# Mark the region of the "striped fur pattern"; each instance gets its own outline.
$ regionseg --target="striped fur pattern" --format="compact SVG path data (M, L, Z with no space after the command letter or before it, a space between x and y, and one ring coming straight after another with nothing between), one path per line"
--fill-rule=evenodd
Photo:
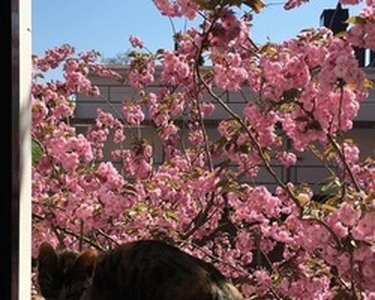
M38 280L41 293L46 300L138 300L239 300L243 299L238 291L214 266L184 252L175 247L160 241L144 240L126 244L97 256L95 251L88 250L80 254L69 252L56 253L50 245L46 243L41 244L38 260Z

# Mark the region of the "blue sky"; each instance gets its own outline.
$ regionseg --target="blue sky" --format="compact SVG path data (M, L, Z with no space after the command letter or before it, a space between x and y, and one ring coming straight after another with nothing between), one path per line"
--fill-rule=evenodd
M42 54L46 49L66 43L71 44L79 50L89 50L94 49L100 52L106 57L112 57L120 52L124 52L130 48L128 39L131 34L140 37L149 49L154 50L161 48L171 48L173 44L171 38L173 34L170 20L158 12L151 0L32 0L32 51L36 54ZM270 4L261 14L254 16L254 27L252 33L253 38L256 42L263 43L268 39L278 42L296 35L304 28L318 27L320 14L324 8L335 8L337 0L312 0L305 5L291 11L284 11L281 4L286 0L265 0L265 3ZM177 31L192 24L184 20L180 19L174 21ZM351 14L359 11L349 7Z

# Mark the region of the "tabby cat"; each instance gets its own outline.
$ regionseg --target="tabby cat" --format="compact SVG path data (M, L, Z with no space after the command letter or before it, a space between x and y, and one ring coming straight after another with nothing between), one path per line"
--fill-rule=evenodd
M38 257L38 283L41 294L47 300L179 300L242 300L243 298L235 287L212 265L186 253L175 247L160 241L148 240L143 240L125 244L113 250L99 254L94 250L87 250L79 254L70 251L56 252L51 245L46 242L41 244Z

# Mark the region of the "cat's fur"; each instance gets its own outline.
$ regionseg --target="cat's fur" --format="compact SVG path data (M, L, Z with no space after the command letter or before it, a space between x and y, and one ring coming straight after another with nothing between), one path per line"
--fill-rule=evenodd
M73 300L242 300L243 298L235 287L212 265L190 255L175 247L159 241L145 240L125 244L115 249L99 255L93 250L88 250L80 254L66 251L57 254L49 243L44 243L40 246L38 260L38 282L41 293L46 300L62 300L66 299Z

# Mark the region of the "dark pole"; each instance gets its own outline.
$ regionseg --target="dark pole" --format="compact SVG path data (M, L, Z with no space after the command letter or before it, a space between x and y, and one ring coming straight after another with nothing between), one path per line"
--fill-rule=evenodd
M11 99L12 113L12 142L11 146L12 160L12 184L11 219L12 221L11 226L12 230L11 243L12 281L11 280L12 292L12 300L19 299L19 279L18 281L19 273L19 209L20 187L20 177L19 170L20 166L19 159L19 116L18 114L20 106L19 99L19 4L18 0L12 0L11 13L12 34L11 39L12 44L11 71L12 95Z
M12 299L12 264L11 260L12 248L12 221L11 217L12 209L12 194L11 149L12 145L11 128L11 118L9 117L12 109L10 104L11 92L11 72L12 68L11 63L12 58L11 43L11 1L0 1L0 29L2 40L0 47L0 56L2 59L2 72L0 72L1 81L0 90L0 95L3 95L2 100L2 108L0 112L1 132L1 140L3 144L0 148L1 153L0 157L1 193L0 201L1 201L0 215L1 225L1 236L2 244L0 251L2 259L0 259L0 268L2 271L2 278L0 281L0 295L6 299ZM8 115L7 119L3 116Z

